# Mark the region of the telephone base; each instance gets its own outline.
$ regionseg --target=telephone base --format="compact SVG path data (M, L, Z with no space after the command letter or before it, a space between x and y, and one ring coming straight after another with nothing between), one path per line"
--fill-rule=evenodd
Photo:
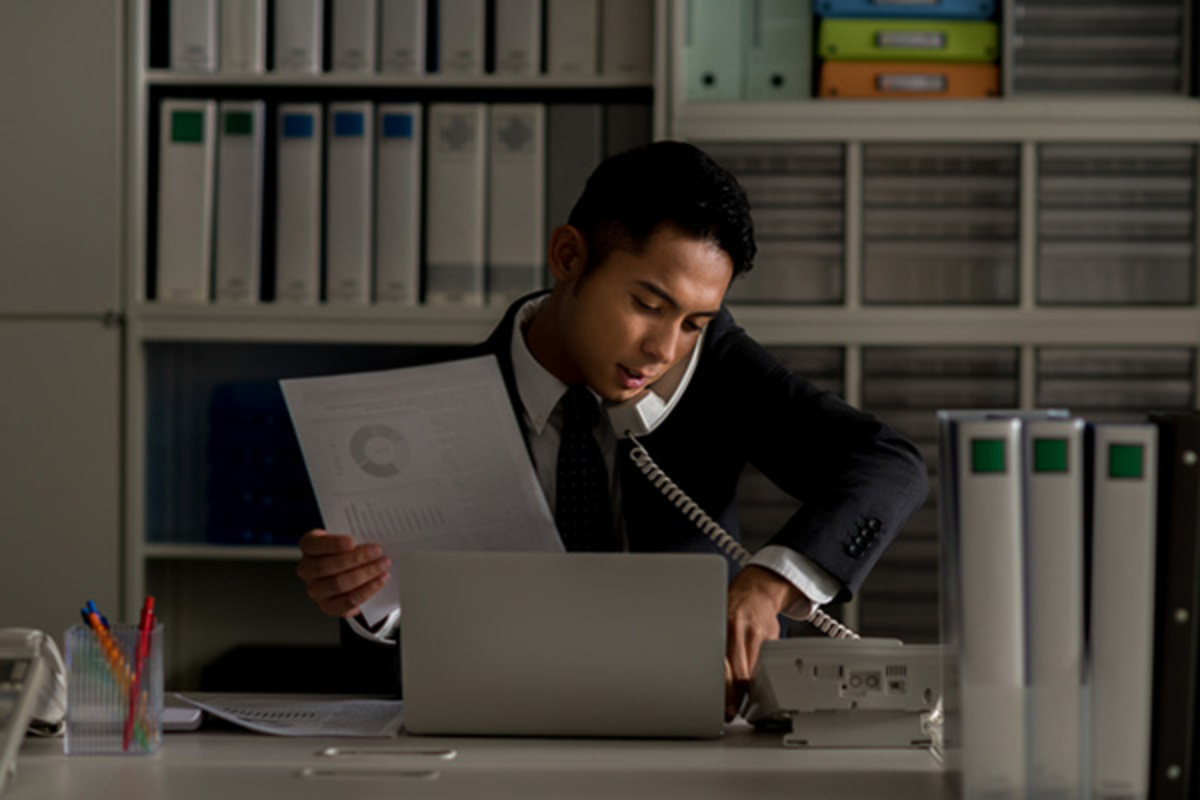
M876 639L836 640L813 637L765 642L751 686L746 718L759 729L783 729L785 747L894 748L931 748L937 737L941 714L937 713L942 649L936 645L904 645L895 640Z
M856 712L827 711L823 712L786 712L785 717L790 727L781 738L783 746L789 748L813 748L928 749L932 743L930 735L923 724L920 715L907 712Z

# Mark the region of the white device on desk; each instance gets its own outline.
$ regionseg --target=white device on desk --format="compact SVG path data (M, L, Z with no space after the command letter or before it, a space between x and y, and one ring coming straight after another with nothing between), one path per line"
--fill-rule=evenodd
M938 645L906 645L891 639L840 640L810 637L767 642L763 646L749 692L751 699L745 718L760 728L784 727L783 745L793 747L929 748L938 734L938 706L941 683L942 646Z
M17 753L27 731L54 735L61 731L66 708L66 685L64 665L54 640L39 631L20 628L0 629L0 793L15 770Z

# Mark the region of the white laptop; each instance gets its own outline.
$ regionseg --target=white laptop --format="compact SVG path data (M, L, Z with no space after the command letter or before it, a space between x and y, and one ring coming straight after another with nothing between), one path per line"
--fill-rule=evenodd
M415 734L652 737L716 737L723 731L727 566L720 556L696 554L418 552L400 556L394 573L401 592L401 654L405 728Z

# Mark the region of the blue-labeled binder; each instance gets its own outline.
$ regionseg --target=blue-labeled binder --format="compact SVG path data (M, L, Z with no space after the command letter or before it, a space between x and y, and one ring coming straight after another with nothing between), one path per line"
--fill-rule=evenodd
M964 19L989 19L995 14L995 0L815 0L814 11L817 16L889 18L893 17L916 18Z

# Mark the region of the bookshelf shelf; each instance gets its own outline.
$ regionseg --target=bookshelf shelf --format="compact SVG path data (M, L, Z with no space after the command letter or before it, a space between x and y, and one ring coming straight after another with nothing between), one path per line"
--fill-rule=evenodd
M874 306L849 308L839 305L790 305L736 304L729 307L738 323L763 344L783 346L868 345L935 345L944 343L950 330L961 344L1028 345L1191 345L1200 340L1200 310L1193 308L1123 307L1119 308L1043 307L1030 309L988 306ZM497 323L502 309L403 308L371 307L350 310L326 305L303 309L267 306L233 308L216 306L193 307L145 304L136 315L136 332L142 342L221 342L319 344L399 344L467 345L482 341Z
M290 307L267 304L241 307L205 306L189 307L147 303L141 306L137 315L138 336L144 341L254 342L471 344L483 340L502 314L501 309L407 308L375 306L352 309L336 306Z
M299 558L300 552L298 548L289 546L261 546L151 543L144 545L143 555L147 560L160 561L203 561L216 562L223 561L246 562L296 562Z
M783 103L696 103L680 105L672 111L672 135L698 140L751 142L852 140L859 141L1051 141L1166 141L1194 139L1200 127L1200 102L1193 98L1146 99L1123 96L1086 98L1014 98L971 100L812 100Z
M351 88L364 90L398 88L410 89L549 90L651 89L652 83L650 76L640 77L611 76L569 77L543 74L535 76L519 77L493 74L471 75L421 74L415 75L394 75L379 73L318 73L211 74L199 73L177 73L166 70L148 70L145 74L145 84L150 87L181 88L302 88L306 89Z

